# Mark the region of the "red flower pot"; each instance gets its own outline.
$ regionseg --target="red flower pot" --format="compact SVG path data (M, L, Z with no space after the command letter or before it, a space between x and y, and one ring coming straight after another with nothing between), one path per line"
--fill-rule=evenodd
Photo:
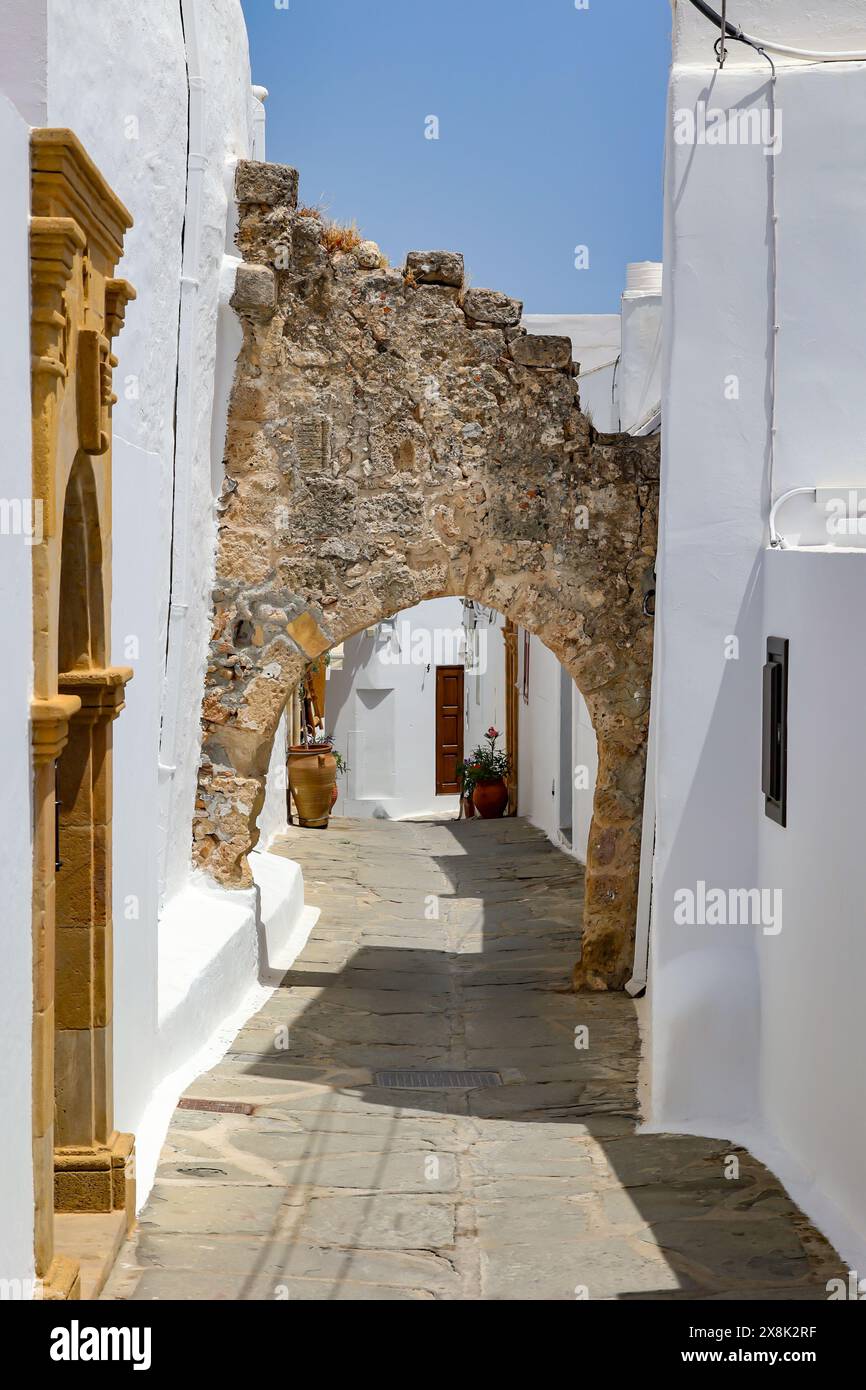
M492 781L479 782L475 785L473 796L475 808L482 818L499 818L503 816L508 804L509 797L507 784L504 779L500 778Z

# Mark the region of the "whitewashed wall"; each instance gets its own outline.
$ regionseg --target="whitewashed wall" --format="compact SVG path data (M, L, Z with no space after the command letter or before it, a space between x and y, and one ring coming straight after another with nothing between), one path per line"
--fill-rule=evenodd
M530 637L529 669L529 703L523 700L525 652L524 633L521 628L518 632L519 791L518 811L546 833L554 843L560 844L559 786L560 772L560 663L535 635Z
M588 708L582 695L575 685L573 689L573 764L574 774L572 851L582 864L586 864L598 767L598 751L596 734Z
M866 210L866 65L789 65L780 60L776 97L784 138L774 169L760 146L667 145L664 435L658 605L657 820L651 990L653 1127L738 1136L780 1173L803 1206L854 1264L866 1264L866 1188L854 1157L865 1100L862 1068L843 1064L863 1050L854 995L863 977L862 839L852 827L860 776L860 702L845 693L862 681L858 633L866 575L863 554L767 553L772 335L770 176L775 173L779 240L776 495L790 487L838 482L841 468L864 481L862 384L866 370L866 280L860 231ZM677 5L676 33L682 37L671 84L670 115L710 96L715 107L764 106L768 64L737 49L721 77L713 67L712 31L689 6ZM789 829L765 821L760 787L761 671L768 634L792 639ZM741 0L736 21L786 42L830 48L866 47L866 15L848 0L787 4ZM674 894L701 881L715 887L782 889L786 924L777 937L753 928L678 926L673 919ZM848 761L844 795L838 758Z
M780 1152L783 1175L810 1191L816 1220L833 1232L846 1231L849 1256L863 1270L862 1250L866 1242L866 1085L863 1078L862 996L866 979L866 885L863 869L864 819L861 790L866 783L866 738L863 733L863 700L866 687L866 647L860 639L866 592L866 557L861 552L841 555L776 550L765 554L765 631L790 639L788 816L785 830L763 816L758 823L761 881L783 889L783 926L778 935L759 938L762 1038L760 1087L765 1130Z
M113 657L135 668L123 717L115 725L114 880L115 920L115 1122L137 1134L141 1195L145 1195L174 1095L195 1071L211 1036L228 1040L224 1023L252 1000L264 962L256 953L257 940L279 957L302 919L301 873L289 861L252 856L259 892L220 894L190 870L191 827L200 749L200 712L210 621L216 530L214 501L220 490L228 398L241 334L229 304L236 260L233 190L236 161L251 154L263 106L252 95L247 37L240 0L148 0L147 7L48 0L46 123L71 126L135 218L120 271L137 288L118 345L114 449L114 555ZM265 836L276 830L276 788L270 786ZM177 607L169 640L169 593ZM261 935L256 917L270 915Z
M492 726L501 733L496 747L507 752L506 725L505 651L503 634L504 620L501 614L485 608L482 612L477 631L481 634L479 651L483 652L483 665L476 675L468 671L465 678L465 719L464 746L467 754L484 743L487 730Z
M187 83L179 5L173 0L153 0L145 17L139 8L97 3L85 6L50 0L48 31L48 104L45 123L72 128L135 219L119 272L137 288L117 348L113 491L113 659L134 669L125 711L115 725L114 884L115 912L115 1069L119 1127L135 1129L152 1088L157 1009L158 750L168 597L180 259L186 178Z
M350 769L340 781L335 815L397 818L458 810L457 796L438 796L435 790L435 745L436 641L461 632L462 601L453 597L427 601L395 615L393 633L385 626L372 633L360 633L345 642L342 669L329 669L326 694L326 723ZM462 657L455 640L440 648L439 664L458 664Z
M0 874L3 886L3 911L0 918L0 1113L3 1117L3 1159L0 1186L0 1280L30 1280L33 1274L31 1063L32 977L31 845L30 826L32 812L29 713L32 690L32 550L15 522L15 503L31 520L31 473L29 326L29 129L14 106L0 94L0 182L4 197L0 233L0 408L4 422L4 445L0 462L0 593L3 599L5 658L0 691L0 765L3 771L3 791L0 800Z
M524 676L524 632L518 632L519 788L518 810L560 847L585 864L598 766L597 741L589 713L582 695L556 658L536 636L530 635L528 702L523 700Z
M287 779L288 711L281 718L274 740L266 783L265 803L259 817L259 849L265 850L275 837L283 833L287 828L288 803L287 798Z

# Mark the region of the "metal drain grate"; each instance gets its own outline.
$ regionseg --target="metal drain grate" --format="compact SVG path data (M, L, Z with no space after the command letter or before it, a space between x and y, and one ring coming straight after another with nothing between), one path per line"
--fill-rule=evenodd
M373 1075L376 1086L392 1089L461 1089L486 1087L502 1085L502 1078L498 1072L490 1070L456 1070L452 1071L438 1070L422 1071L396 1069L379 1071Z
M230 1113L246 1115L253 1115L255 1106L247 1103L186 1097L179 1100L177 1108L181 1109L205 1111L215 1113Z

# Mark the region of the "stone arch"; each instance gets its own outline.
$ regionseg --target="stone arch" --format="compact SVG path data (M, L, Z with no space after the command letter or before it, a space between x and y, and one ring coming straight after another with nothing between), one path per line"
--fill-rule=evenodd
M240 268L234 300L245 330L230 407L214 598L214 624L203 709L203 754L194 831L195 860L229 886L246 886L272 740L283 708L307 663L360 629L429 597L469 594L535 633L564 664L587 700L599 741L599 768L587 879L584 940L575 983L595 988L621 987L629 973L637 894L641 808L651 674L652 620L645 612L643 580L652 568L656 537L658 440L598 435L581 411L569 340L527 336L520 326L522 304L498 292L465 287L462 257L446 252L411 253L403 271L388 269L373 242L345 249L316 216L297 214L297 174L281 166L245 163L238 170Z
M79 455L72 467L66 487L62 518L58 624L58 670L64 673L103 666L106 655L103 582L103 551L96 483L91 462L85 455Z

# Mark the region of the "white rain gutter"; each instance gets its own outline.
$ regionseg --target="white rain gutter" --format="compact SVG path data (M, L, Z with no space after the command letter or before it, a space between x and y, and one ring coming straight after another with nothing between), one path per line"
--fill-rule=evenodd
M194 397L202 211L204 179L209 162L205 151L206 103L206 84L200 70L200 50L196 0L180 0L189 90L187 185L183 234L176 387L173 514L170 600L159 762L160 824L165 830L161 848L160 885L164 893L169 845L171 841L171 791L176 770L177 738L181 695L185 629L189 603L189 536L194 447Z

